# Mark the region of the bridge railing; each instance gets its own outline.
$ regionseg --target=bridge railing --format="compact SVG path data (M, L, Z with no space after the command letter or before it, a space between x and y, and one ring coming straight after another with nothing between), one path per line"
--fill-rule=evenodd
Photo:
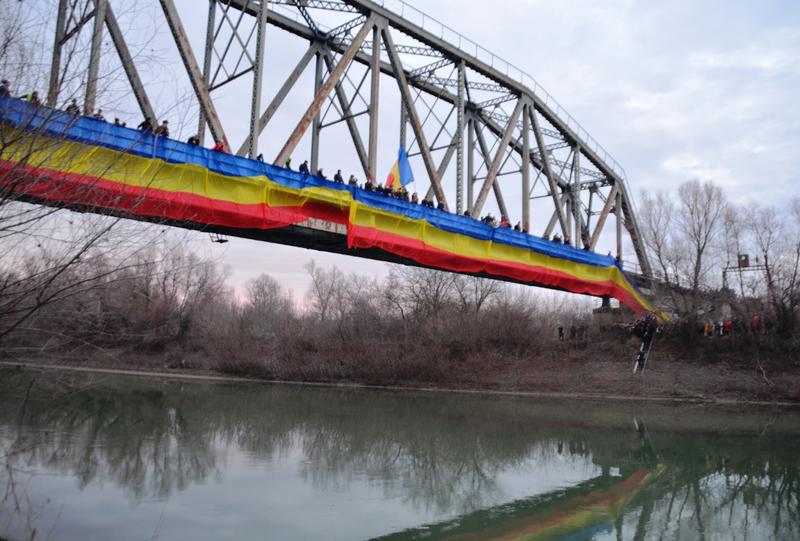
M442 40L456 47L466 54L488 65L531 90L535 96L556 113L559 118L577 135L583 145L596 153L623 181L627 180L625 170L581 125L576 119L531 76L526 72L494 54L472 40L412 6L403 0L373 0L373 1Z

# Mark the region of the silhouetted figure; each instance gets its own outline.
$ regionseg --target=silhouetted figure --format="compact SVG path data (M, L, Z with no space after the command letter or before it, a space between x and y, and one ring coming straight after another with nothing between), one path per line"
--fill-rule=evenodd
M321 167L320 169L318 169L316 176L321 177L319 178L326 179L327 181L327 177L324 175L323 170Z
M28 101L33 105L37 106L41 105L41 102L37 91L33 91L22 98Z
M199 139L198 135L193 135L187 139L187 143L194 146L198 146L200 142Z
M92 117L93 118L98 120L105 121L105 118L102 112L102 109L97 109L97 110Z
M638 370L643 370L646 366L648 356L654 339L658 331L659 325L656 316L652 312L648 312L643 320L641 320L634 325L633 333L641 338L642 342L634 364L633 371L634 375Z
M436 208L439 210L445 210L445 206L443 202L441 201L440 200L437 204Z
M344 182L344 180L341 174L341 170L337 170L336 174L334 176L334 181L337 183L343 184Z
M137 126L137 130L138 129L145 132L152 132L152 124L149 118L144 118L144 120Z
M70 103L66 108L65 110L68 114L75 115L77 116L81 114L80 108L75 98L73 98Z
M353 174L351 174L348 180L348 185L352 187L356 187L358 186L358 182L356 178Z
M4 79L3 79L1 80L0 81L0 98L4 98L9 96L10 94L10 84L8 80Z
M415 191L411 196L411 202L415 204L419 204L419 200L418 195Z
M159 136L168 137L169 135L168 121L167 120L163 120L161 124L155 129L154 134Z
M306 159L299 167L299 172L308 174L309 172L308 162Z
M260 162L264 162L264 160L263 153L259 153L256 158L256 160Z
M370 192L374 191L374 184L372 180L372 178L368 177L365 183L364 188L365 190Z
M287 158L284 164L284 168L291 170L291 157Z
M558 326L558 339L561 341L563 341L565 337L564 328L563 326Z
M514 226L514 228L513 229L518 232L521 231L521 226L520 222L517 222Z

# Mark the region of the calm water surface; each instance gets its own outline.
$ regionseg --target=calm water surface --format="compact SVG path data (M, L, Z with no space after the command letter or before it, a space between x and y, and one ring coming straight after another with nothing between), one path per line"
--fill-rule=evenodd
M450 541L519 540L707 539L711 540L800 539L800 412L796 409L601 403L439 393L413 393L255 384L178 382L144 378L0 369L0 538L58 540L218 540L222 539Z

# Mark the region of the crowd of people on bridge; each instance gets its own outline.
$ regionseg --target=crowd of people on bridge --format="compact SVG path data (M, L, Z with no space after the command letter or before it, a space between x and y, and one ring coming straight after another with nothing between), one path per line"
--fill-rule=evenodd
M437 209L443 212L448 212L443 201L434 202L430 193L421 199L416 192L409 193L404 185L399 187L385 186L370 177L362 184L352 173L346 182L339 169L330 181L320 167L314 174L317 178L339 184L346 184L352 187L417 204L427 208ZM493 227L510 229L527 234L528 229L519 222L512 227L510 221L506 215L502 214L499 220L489 213L479 218L480 222ZM141 131L164 137L170 137L169 122L165 118L159 125L149 118L145 118L142 122L138 124L137 129ZM75 98L72 98L64 110L68 114L78 116L82 115L103 121L107 121L101 108L83 113ZM42 104L37 90L19 97L37 106ZM0 97L10 97L10 83L4 79L0 83ZM571 241L567 238L562 239L559 234L554 234L552 238L544 237L545 240L549 240L555 243L569 245ZM230 152L223 142L216 142L210 149L216 152ZM306 159L300 165L298 169L302 174L313 175ZM196 146L200 144L200 137L196 134L186 139L188 144ZM127 127L127 123L115 117L113 122L114 126ZM282 166L288 169L292 168L291 157ZM466 217L473 218L469 209L462 214ZM263 155L259 154L256 159L263 162ZM584 250L589 250L588 246L584 246Z

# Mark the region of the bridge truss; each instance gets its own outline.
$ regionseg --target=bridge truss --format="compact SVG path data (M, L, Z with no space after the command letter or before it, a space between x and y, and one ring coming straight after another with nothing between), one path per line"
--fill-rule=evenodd
M400 116L399 140L381 142L384 147L404 146L412 158L424 164L427 194L453 212L481 216L490 197L500 212L533 234L550 237L556 234L574 246L594 250L612 214L617 257L621 259L625 234L634 248L639 270L646 278L652 275L623 168L530 76L401 0L209 0L202 3L207 23L203 50L196 56L174 0L158 0L199 107L198 133L202 143L209 137L239 155L259 156L259 138L313 61L313 97L272 161L283 165L309 131L311 139L309 162L312 171L318 170L321 135L325 129L344 122L365 178L378 179L379 123L389 115ZM108 32L141 112L155 124L157 117L113 11L115 0L59 0L48 97L50 106L59 106L59 77L65 45L85 28L92 30L83 109L94 110L100 66L101 38ZM308 46L269 102L264 97L265 79L273 75L265 64L267 26L295 35ZM250 80L250 102L247 137L236 145L228 138L216 105L221 89L236 80ZM400 103L387 100L380 85L396 86ZM503 192L519 194L512 202Z

